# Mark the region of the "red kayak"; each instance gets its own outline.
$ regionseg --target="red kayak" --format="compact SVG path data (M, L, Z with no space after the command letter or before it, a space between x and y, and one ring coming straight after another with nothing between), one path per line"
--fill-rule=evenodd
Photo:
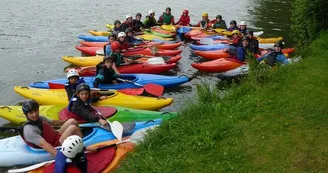
M170 50L175 49L181 46L182 44L182 42L172 43L156 42L151 42L147 43L147 44L152 47L158 47L156 48L161 49ZM97 47L104 48L102 47L108 43L105 42L93 42L81 41L80 44L85 46L88 47ZM147 45L143 44L138 45L142 47L142 48L147 47L145 46Z
M151 49L149 48L137 48L130 50L123 53L124 56L141 55L148 55L152 56L153 55ZM96 56L97 49L98 50L103 50L102 48L98 47L90 47L80 46L76 46L76 49L81 51L83 53L92 56ZM175 56L181 53L183 51L181 50L158 50L154 56Z
M201 71L213 73L218 73L223 72L234 69L241 66L242 65L247 64L244 62L242 62L234 58L223 58L219 59L202 63L192 63L191 66Z
M176 66L176 63L168 64L157 64L139 63L141 64L136 64L121 66L118 68L119 72L123 74L130 73L138 73L153 74L157 74L168 71ZM96 74L96 67L92 66L88 66L90 67L83 67L73 68L78 71L80 76L95 76ZM71 69L66 69L69 70Z

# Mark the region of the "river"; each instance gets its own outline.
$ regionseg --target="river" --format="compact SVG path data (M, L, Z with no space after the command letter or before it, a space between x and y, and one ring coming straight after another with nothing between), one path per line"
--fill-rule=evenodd
M68 66L69 64L61 60L61 56L69 55L78 56L82 54L73 47L79 43L77 36L81 34L87 34L89 30L106 30L105 23L112 23L117 19L124 20L126 14L130 13L134 16L138 11L145 16L149 9L155 9L157 18L164 11L167 6L172 7L172 13L177 21L184 8L188 9L191 17L191 23L195 24L200 19L203 12L208 12L210 19L214 19L216 15L221 14L228 25L230 20L234 20L239 21L244 20L248 22L248 27L257 30L261 30L266 33L261 37L274 37L283 36L287 45L292 45L292 40L289 35L291 22L289 11L291 7L290 1L276 0L246 0L242 1L236 0L224 1L206 0L208 1L185 0L174 1L170 0L158 2L147 0L134 0L132 4L129 0L113 1L109 1L101 0L97 1L79 0L61 1L39 0L27 0L23 1L13 0L1 0L0 31L0 58L1 62L0 67L0 95L1 93L0 105L14 105L26 99L13 92L14 85L27 85L32 82L65 77L64 68ZM183 50L182 57L177 69L169 74L174 75L186 74L187 75L195 75L196 78L180 87L169 90L163 95L166 97L173 97L176 101L169 107L163 109L166 111L174 111L181 107L186 99L193 99L196 84L205 80L216 82L218 79L209 75L199 73L189 65L194 61L201 59L192 55L187 43L179 48ZM0 118L0 125L8 122Z

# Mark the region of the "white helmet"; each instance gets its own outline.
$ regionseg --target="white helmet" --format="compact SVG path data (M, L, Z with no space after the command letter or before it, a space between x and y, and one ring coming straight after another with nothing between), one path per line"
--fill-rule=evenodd
M247 23L244 21L240 21L239 25L242 25L247 26Z
M152 9L148 11L148 13L149 15L153 13L154 13L156 12Z
M79 73L76 71L78 70L72 69L68 71L67 74L67 79L71 78L69 77L75 77L73 76L79 77Z
M118 38L121 37L126 37L126 33L125 32L121 32L118 34Z
M129 15L126 15L126 19L131 18L132 18L131 14L127 14Z
M71 159L73 159L78 153L82 152L83 148L83 145L82 138L76 135L72 135L72 136L67 137L62 144L61 151L65 156Z

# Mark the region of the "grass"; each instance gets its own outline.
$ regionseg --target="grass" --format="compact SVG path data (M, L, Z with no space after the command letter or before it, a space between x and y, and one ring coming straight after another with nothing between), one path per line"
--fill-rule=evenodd
M278 68L273 70L260 66L253 70L250 76L244 79L240 85L233 85L225 88L225 92L207 85L199 85L197 89L198 94L197 98L192 98L180 112L180 116L176 119L165 123L160 128L149 135L143 144L139 145L134 152L130 153L117 172L207 172L328 172L328 99L327 95L328 87L328 32L323 32L320 37L310 45L303 59L296 64Z

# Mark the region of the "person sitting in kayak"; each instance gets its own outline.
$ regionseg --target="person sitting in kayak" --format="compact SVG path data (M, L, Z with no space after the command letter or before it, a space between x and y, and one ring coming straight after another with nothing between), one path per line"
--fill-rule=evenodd
M213 29L218 29L216 28L221 29L227 29L226 23L223 19L222 21L222 16L221 15L217 15L216 17L216 21L215 22L212 26Z
M83 78L80 78L79 74L78 74L77 70L73 69L67 72L67 77L68 81L65 85L65 90L67 94L68 100L70 100L72 96L73 96L76 91L76 87L80 84L85 82Z
M150 28L157 25L155 17L155 11L151 9L150 11L149 9L148 15L143 23L145 27L146 28Z
M242 61L242 62L246 60L249 53L251 53L251 50L249 44L249 38L246 36L244 36L241 40L241 47L240 45L237 49L237 56L238 60Z
M129 13L127 16L126 14L126 21L124 21L121 25L121 29L119 29L123 32L125 32L127 28L133 28L132 19L132 17Z
M138 41L133 35L133 29L131 28L127 28L125 32L127 36L126 39L127 43L131 46L135 46L136 45Z
M118 34L118 38L117 40L120 44L120 48L122 51L126 51L128 50L130 46L127 41L126 38L126 34L125 32L121 32ZM113 48L112 49L113 51Z
M251 49L251 52L255 54L261 54L261 52L259 50L259 42L256 37L254 37L253 31L247 31L247 35L249 38L249 45Z
M133 30L133 31L137 32L141 32L145 27L145 26L141 21L142 15L141 13L137 13L135 19L132 20Z
M239 30L234 30L232 33L232 41L231 45L235 47L239 47L241 45L241 41L242 35Z
M240 30L239 29L237 26L237 22L235 20L231 20L230 23L230 28L229 26L228 31Z
M273 52L270 52L261 57L257 59L258 62L262 62L267 64L271 67L274 67L277 63L282 64L284 65L289 63L286 57L282 52L282 50L284 46L282 42L281 41L274 43L274 48L275 48Z
M94 81L93 84L95 88L98 88L99 84L115 84L117 83L116 79L117 75L113 68L112 69L113 63L113 62L110 56L111 55L105 55L103 61L96 65L96 76Z
M189 10L188 12L188 10L184 10L182 15L180 17L179 21L176 22L175 25L189 26L190 22Z
M121 22L118 20L117 19L114 23L114 27L112 31L110 32L113 34L118 35L119 32L121 32Z
M240 32L244 35L247 35L247 31L248 31L247 27L247 23L245 21L241 21L239 24L239 28Z
M208 13L203 13L202 18L201 22L200 20L196 25L190 25L195 27L199 27L203 30L206 30L210 28L211 26L210 19L208 17Z
M88 168L87 159L87 158L83 151L83 150L87 149L83 146L83 142L81 137L76 135L73 135L66 138L63 143L61 149L57 154L55 157L55 162L54 173L66 173L73 172L73 170L76 172L87 173Z
M106 120L99 118L99 117L91 105L91 103L96 101L98 98L98 100L101 98L92 97L91 89L90 88L87 84L83 83L77 87L76 95L75 93L73 97L72 97L67 108L69 112L71 112L75 114L83 120L87 121L88 122L98 122L103 126L108 126L108 122ZM107 98L107 96L102 96L103 98Z
M125 65L133 63L133 61L129 59L125 58L122 57L121 52L121 44L118 42L116 41L111 44L112 52L110 55L111 59L112 59L113 65L112 67L113 69L117 75L121 75L120 74L117 68L122 65Z
M105 56L110 54L112 50L111 51L111 46L110 46L112 42L116 41L117 37L117 35L113 34L112 34L108 36L108 43L106 45L105 44L103 48L104 54Z
M162 24L164 25L168 25L172 24L173 26L174 22L174 17L171 13L171 8L169 7L167 7L165 11L159 18L158 22L161 26Z
M18 130L20 135L27 145L34 148L41 148L49 152L52 156L56 156L57 151L54 147L60 146L67 137L73 135L77 135L81 137L83 136L76 120L72 119L69 119L65 121L61 120L50 120L43 116L39 116L39 104L33 100L29 100L24 102L22 106L22 110L26 117L27 121L19 126ZM58 131L51 126L62 126Z

